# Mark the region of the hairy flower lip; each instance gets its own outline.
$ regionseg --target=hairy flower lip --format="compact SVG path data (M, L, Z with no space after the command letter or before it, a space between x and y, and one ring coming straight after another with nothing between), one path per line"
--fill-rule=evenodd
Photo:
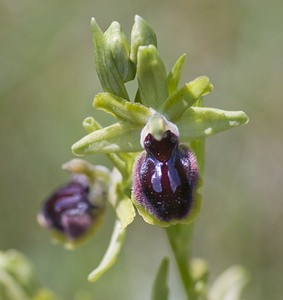
M89 192L89 185L86 176L82 175L74 175L70 182L59 188L49 196L43 204L39 217L39 220L42 225L65 234L71 239L75 239L86 232L91 225L91 220L95 206L89 202L88 198Z
M140 154L135 163L133 174L133 199L136 204L139 211L139 206L143 207L147 213L157 219L158 221L168 223L186 219L190 214L195 201L195 193L197 186L199 177L196 159L193 153L186 146L179 146L178 137L168 129L163 135L163 139L159 140L155 139L149 132L144 141L145 150ZM144 213L142 210L142 217Z
M109 179L109 172L105 167L99 166L93 166L87 162L79 159L73 159L62 166L67 170L71 172L72 176L68 183L58 188L44 201L38 214L37 219L40 225L50 230L55 240L63 242L67 248L72 248L79 243L95 232L104 214L107 194L105 192L106 187L104 181Z

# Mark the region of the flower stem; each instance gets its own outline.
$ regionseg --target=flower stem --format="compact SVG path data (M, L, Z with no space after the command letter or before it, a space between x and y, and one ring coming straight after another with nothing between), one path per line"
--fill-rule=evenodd
M166 228L167 237L175 258L180 275L188 300L196 300L196 294L194 288L194 284L192 276L190 272L190 249L191 241L193 230L193 223L186 225L179 224Z
M198 300L198 295L195 289L195 283L193 277L191 273L191 243L193 232L194 227L194 223L191 223L188 225L179 224L166 228L167 237L175 258L180 275L188 300ZM204 139L200 139L191 142L191 147L197 157L200 177L203 177L204 165L205 143ZM195 105L196 106L202 106L202 99L199 99ZM200 190L202 183L201 179L198 188Z

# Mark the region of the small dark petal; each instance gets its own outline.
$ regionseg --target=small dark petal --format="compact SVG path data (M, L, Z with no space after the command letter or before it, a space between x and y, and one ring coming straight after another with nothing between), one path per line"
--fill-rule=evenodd
M93 223L94 212L95 208L88 200L89 188L88 181L84 175L78 175L73 177L71 181L66 185L60 188L51 195L45 202L42 208L41 217L42 222L48 227L63 233L71 239L75 239L86 233Z
M146 137L144 143L146 151L142 153L136 162L134 170L133 187L133 193L137 203L141 205L151 214L155 216L158 220L163 221L180 220L188 216L194 201L194 193L197 185L198 177L198 171L196 159L193 153L186 146L178 146L178 138L171 131L167 131L159 142L150 134Z

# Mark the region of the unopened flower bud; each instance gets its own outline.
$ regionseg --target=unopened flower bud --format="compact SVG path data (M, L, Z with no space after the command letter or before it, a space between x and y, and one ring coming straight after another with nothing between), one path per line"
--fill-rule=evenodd
M135 17L135 22L132 29L131 36L131 46L130 59L135 63L137 63L137 56L138 50L140 46L145 46L152 45L156 47L157 47L157 38L155 33L151 26L141 17L137 15Z
M130 46L126 37L119 23L114 21L111 24L104 34L106 44L112 55L114 63L121 78L124 83L134 79L135 75L135 66L133 62L129 59L130 53Z
M94 18L92 18L91 23L93 35L94 49L94 56L97 74L104 90L105 91L109 92L129 100L129 96L123 81L118 71L111 53L111 51L108 46L104 34L101 29L96 22Z

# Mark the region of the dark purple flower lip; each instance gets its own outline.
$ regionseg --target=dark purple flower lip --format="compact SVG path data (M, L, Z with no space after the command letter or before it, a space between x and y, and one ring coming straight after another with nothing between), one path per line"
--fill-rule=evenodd
M39 217L39 222L43 226L61 233L68 238L72 240L80 238L88 232L93 225L96 216L100 208L96 206L89 201L89 194L90 188L88 180L85 175L76 175L72 177L71 181L64 186L56 190L43 204Z
M159 140L155 139L151 133L147 134L144 139L144 146L145 150L138 158L135 164L133 175L133 192L134 198L138 205L143 206L148 213L152 215L157 219L161 221L169 222L173 220L180 220L186 218L190 212L194 202L194 195L198 181L198 170L196 157L190 149L182 145L180 147L178 137L169 130L164 132L163 137Z

